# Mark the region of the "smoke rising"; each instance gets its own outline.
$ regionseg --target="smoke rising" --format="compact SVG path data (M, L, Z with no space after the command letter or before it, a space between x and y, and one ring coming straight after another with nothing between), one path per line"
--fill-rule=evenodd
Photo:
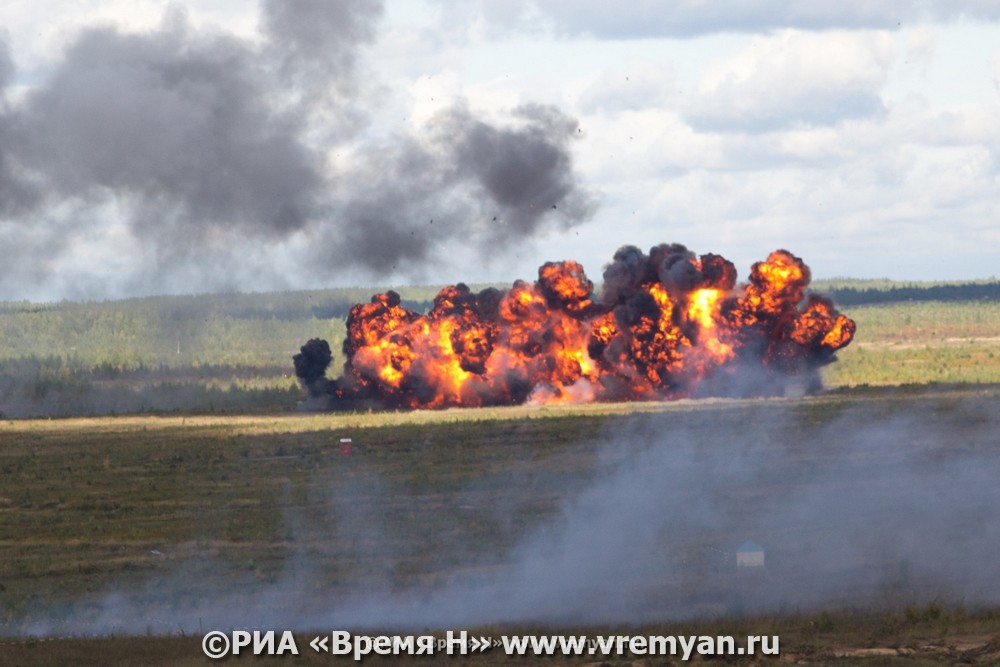
M471 246L481 252L518 244L550 228L564 228L591 217L597 206L593 195L577 185L570 156L570 143L576 135L576 122L555 108L544 106L525 106L512 110L510 126L497 126L476 117L465 105L459 104L436 115L428 124L426 135L418 137L397 136L360 156L360 163L341 188L351 194L344 206L346 222L341 229L331 229L330 234L340 234L344 242L318 246L314 255L316 264L334 266L353 261L376 271L412 263L423 264L434 258L441 248L462 238L465 250Z
M455 237L478 250L531 240L532 235L585 220L594 210L594 197L576 183L569 146L576 122L554 109L530 106L514 110L506 120L486 120L460 102L423 128L367 133L374 84L363 64L366 51L376 39L383 7L378 1L265 0L260 7L260 41L194 27L180 8L169 9L156 29L130 33L112 26L88 27L71 39L53 69L13 101L7 96L0 108L0 222L9 251L17 255L23 227L53 239L43 282L59 277L61 249L55 240L66 233L102 246L140 246L149 262L126 263L131 284L187 284L200 291L233 280L212 269L241 259L261 246L271 250L268 266L243 271L244 278L273 279L282 268L319 278L341 275L344 270L417 275ZM0 90L7 91L18 76L5 42L0 41ZM296 266L272 267L278 256L298 248ZM334 169L330 156L336 150L356 157ZM25 276L15 267L7 267L9 286ZM79 283L100 282L97 277L79 276Z
M204 240L215 231L231 230L257 237L278 237L303 227L313 215L323 180L318 156L298 139L302 120L290 114L275 114L266 101L266 92L248 47L230 38L195 34L181 14L172 14L156 32L140 35L124 34L113 28L91 29L81 34L65 53L64 60L44 86L31 92L22 113L25 165L44 182L49 200L60 201L76 198L97 201L110 197L130 203L132 229L139 235L165 243L187 244Z
M358 57L358 46L373 42L376 36L376 25L383 12L383 3L371 0L341 0L334 2L323 0L264 0L261 5L263 31L269 40L269 47L282 77L292 79L311 93L323 95L323 85L333 83L337 92L349 92Z
M311 396L317 396L322 395L324 388L322 381L324 374L332 359L332 353L327 342L320 339L312 339L300 348L300 353L293 356L293 362L296 374L308 388Z
M931 600L976 606L1000 604L1000 566L994 556L1000 544L1000 531L991 519L1000 495L995 480L1000 469L992 439L999 422L990 398L954 402L937 399L863 404L812 403L714 406L618 420L561 454L573 458L597 450L593 480L544 473L545 466L566 464L544 458L538 468L524 468L498 487L494 478L459 490L442 485L417 494L362 467L356 477L329 470L326 535L296 533L298 547L274 585L248 584L254 592L204 596L218 572L202 565L140 591L119 591L48 621L31 622L24 629L33 634L146 632L151 618L160 619L157 633L213 627L368 628L394 629L461 628L490 624L618 624L830 608L898 607ZM481 514L491 531L504 532L527 506L525 491L541 481L559 504L496 559L476 547L475 538L450 523L428 523L444 501ZM321 573L341 566L338 558L371 561L370 578L351 591L316 590ZM735 550L748 539L765 547L766 566L753 571L736 569ZM397 569L412 573L416 558L420 583L398 584ZM286 514L286 523L305 533L305 515ZM485 461L458 456L455 466L487 465ZM412 448L422 448L416 432Z

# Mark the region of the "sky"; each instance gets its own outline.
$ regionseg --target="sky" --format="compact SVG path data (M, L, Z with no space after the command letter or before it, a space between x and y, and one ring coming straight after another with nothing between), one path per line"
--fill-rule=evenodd
M742 278L773 249L786 248L806 260L815 278L969 279L996 276L1000 227L1000 0L898 2L742 0L610 3L593 0L185 0L9 0L0 9L0 300L102 299L137 295L533 279L543 262L575 258L595 283L619 246L682 243L697 253L718 253L735 262Z

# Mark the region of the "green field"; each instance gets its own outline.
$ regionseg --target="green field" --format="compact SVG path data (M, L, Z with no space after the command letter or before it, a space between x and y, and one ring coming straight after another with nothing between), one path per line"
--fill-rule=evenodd
M825 371L824 380L828 386L840 386L922 384L932 382L959 383L1000 383L1000 302L913 302L845 308L845 313L857 321L857 335L851 345L838 353L838 361Z

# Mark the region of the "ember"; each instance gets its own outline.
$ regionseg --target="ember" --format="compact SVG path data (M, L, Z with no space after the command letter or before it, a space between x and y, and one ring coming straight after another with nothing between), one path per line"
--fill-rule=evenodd
M806 291L811 273L801 259L782 249L752 267L748 284L737 287L735 265L716 254L696 255L680 244L654 246L648 255L629 245L619 250L605 270L599 298L578 262L550 262L540 268L537 283L516 282L506 293L491 288L475 293L462 283L442 289L425 315L404 309L396 292L381 293L350 311L343 351L346 358L342 377L331 381L322 376L331 358L325 341L311 340L294 359L297 374L313 396L329 396L332 407L364 399L386 407L432 408L550 402L650 400L719 395L774 395L784 393L790 384L812 390L818 386L817 368L834 360L834 352L851 342L856 323L838 312L827 298Z

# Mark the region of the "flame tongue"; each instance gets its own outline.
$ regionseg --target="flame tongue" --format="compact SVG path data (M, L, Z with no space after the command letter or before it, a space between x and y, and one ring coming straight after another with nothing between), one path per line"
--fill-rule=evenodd
M737 290L735 266L716 254L696 256L679 244L655 246L648 255L631 246L620 249L604 273L604 288L599 299L579 263L571 261L551 262L541 266L537 283L516 282L506 294L491 288L474 294L464 283L442 289L426 316L401 307L399 295L390 291L350 310L343 350L346 357L344 378L335 384L338 397L375 397L386 405L412 408L509 404L527 401L616 400L729 393L725 380L749 370L763 379L751 393L774 393L773 379L811 374L854 338L855 323L837 312L829 300L813 293L803 302L811 274L800 258L782 249L752 267L749 283Z

